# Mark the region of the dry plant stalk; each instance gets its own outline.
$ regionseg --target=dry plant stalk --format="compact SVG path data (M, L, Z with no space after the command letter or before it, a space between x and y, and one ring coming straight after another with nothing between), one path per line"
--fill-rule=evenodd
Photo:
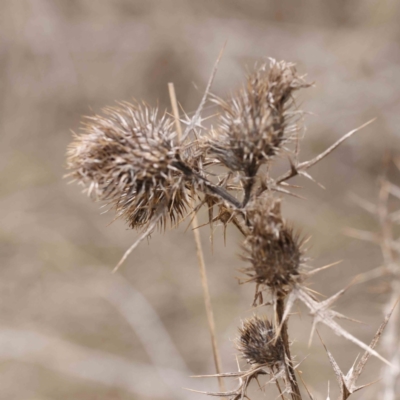
M303 112L296 107L295 92L312 86L297 71L294 64L271 59L268 63L263 63L247 76L245 84L229 98L223 99L210 95L210 88L217 68L214 69L201 102L193 117L184 116L180 121L187 125L182 135L178 119L139 103L119 103L116 107L104 109L104 116L97 115L89 118L68 149L67 166L70 171L69 176L85 186L89 195L105 202L116 211L116 217L124 218L130 227L141 231L139 238L128 251L121 261L145 238L157 228L165 229L168 223L175 227L186 215L195 214L203 207L207 207L211 232L214 224L233 224L243 235L243 258L246 264L243 268L240 283L254 285L253 306L262 310L270 308L272 316L254 316L244 321L236 341L238 356L247 362L246 369L228 373L219 373L207 376L233 378L239 382L235 390L206 393L235 400L248 398L248 387L255 379L262 389L268 384L276 385L279 398L304 399L296 373L297 364L292 357L287 322L296 300L305 305L313 319L311 338L320 322L339 335L365 350L364 356L346 376L342 373L329 351L328 356L339 383L341 394L339 399L344 400L361 387L354 386L371 354L380 359L392 368L391 364L374 349L387 323L388 316L370 345L365 344L343 328L336 320L347 317L331 309L334 303L346 289L321 302L307 286L307 278L329 267L324 267L312 270L307 265L305 242L281 214L281 196L293 194L288 180L297 175L313 180L308 170L371 121L345 135L325 151L314 158L304 162L299 161L299 144L303 130ZM202 110L210 96L220 111L212 129L203 125ZM274 176L273 167L276 160L284 156L289 158L290 166L287 172L279 176ZM309 398L315 398L306 387Z
M203 291L203 294L208 323L210 334L212 347L214 362L216 368L216 372L219 374L222 372L221 359L218 348L216 334L215 323L210 293L209 292L208 280L201 241L200 234L197 228L198 224L197 214L195 213L193 216L191 223L193 230L200 273ZM182 132L177 101L174 84L169 82L168 87L170 96L171 104L178 136L178 140L181 140ZM218 379L220 391L224 391L225 389L223 378L219 377ZM193 204L191 204L192 208Z
M347 229L347 234L353 237L371 242L379 245L382 253L383 261L383 265L365 273L361 274L355 278L356 282L364 282L372 279L383 278L389 279L388 295L388 299L383 308L384 315L389 312L394 303L398 302L400 298L400 253L399 238L395 231L394 226L398 224L400 213L398 209L391 211L389 205L391 199L400 200L400 188L389 181L384 174L380 180L380 187L377 206L363 199L355 197L355 201L365 210L375 217L378 223L380 228L378 233L366 232L353 229ZM382 352L395 368L386 365L382 368L381 377L380 398L383 400L396 400L396 396L399 392L400 388L400 309L397 307L393 312L392 317L392 321L382 338ZM400 170L400 163L398 159L394 159L395 164ZM387 159L385 169L389 166L389 159Z

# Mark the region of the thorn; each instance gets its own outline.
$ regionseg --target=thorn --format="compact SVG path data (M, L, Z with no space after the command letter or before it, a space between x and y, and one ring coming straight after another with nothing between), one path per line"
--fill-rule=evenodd
M334 150L342 143L349 138L355 133L370 124L376 120L376 118L371 120L359 127L351 131L346 134L322 153L310 160L299 164L295 167L291 164L291 169L276 180L276 183L279 184L299 174L300 170L305 170L311 167L320 161L328 155Z
M316 331L317 331L318 334L318 330L316 329L318 322L319 321L315 318L313 318L313 321L310 333L310 335L308 343L308 348L310 348L312 343L312 341Z
M212 396L223 397L227 397L232 396L238 394L234 391L230 392L211 392L201 391L183 387L184 390L187 390L191 392L197 393L204 394Z
M304 289L313 294L319 296L327 298L326 297L326 296L319 292L308 287L305 287Z
M282 318L279 325L277 326L275 334L275 338L274 343L276 343L276 341L280 335L283 326L289 314L292 309L295 302L298 298L298 291L294 288L289 295L287 299L286 304Z
M298 375L309 396L310 398L310 400L314 400L314 398L311 393L304 381L301 373L298 374ZM299 370L298 372L300 372ZM329 382L328 383L329 385Z
M292 188L298 189L303 188L299 185L289 184L290 183L284 181L280 183L280 185Z
M369 346L372 350L375 348L383 332L387 325L394 310L397 306L399 302L400 299L398 299L393 306L390 312L386 316L384 320L379 327ZM364 354L361 358L354 370L354 383L356 380L360 375L366 363L371 355L371 353L367 351L366 350Z
M311 271L307 272L306 273L307 276L311 276L316 274L333 266L335 266L343 262L343 260L339 260L339 261L326 265L322 267L320 267Z
M307 169L311 167L327 156L341 144L355 133L359 131L374 122L377 118L375 118L370 120L364 124L342 136L339 140L332 145L322 153L317 156L311 160L301 163L298 165L298 169Z
M368 325L362 321L353 318L347 317L347 316L336 311L331 310L334 315L334 317L340 319L344 319L353 322L365 325Z
M124 254L120 261L118 263L114 268L111 273L116 273L117 271L120 267L125 261L132 251L147 237L152 233L156 225L161 218L163 214L161 210L159 210L159 213L153 221L148 227L140 236L131 246Z
M344 294L350 287L352 284L350 283L349 285L339 291L338 292L327 299L319 303L320 306L317 308L322 309L329 309L334 303L334 302L338 300L340 296Z
M302 200L306 200L306 198L300 195L296 194L293 193L289 191L282 188L276 187L271 189L272 190L281 193L289 195Z
M305 171L299 171L299 175L302 175L318 185L318 186L324 190L326 190L326 188L312 177L312 176Z
M217 71L219 63L222 57L222 55L225 49L226 43L225 43L219 54L219 55L215 63L210 77L205 90L204 94L200 103L192 119L191 118L191 123L187 126L182 136L182 141L185 140L188 135L195 125L199 118L206 102L207 98Z

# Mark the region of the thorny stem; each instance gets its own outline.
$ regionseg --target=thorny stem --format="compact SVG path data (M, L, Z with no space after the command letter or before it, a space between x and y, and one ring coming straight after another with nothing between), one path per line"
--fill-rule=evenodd
M327 156L341 144L349 138L355 133L359 131L365 127L369 125L377 119L374 118L355 129L349 132L343 136L323 152L317 156L310 160L300 163L296 162L294 165L291 160L291 166L290 170L283 174L275 180L274 184L277 186L290 179L300 174L304 174L307 169L313 166ZM268 186L259 188L257 192L257 196L261 195L264 191L268 189ZM296 149L297 153L298 153L299 149ZM298 154L296 154L297 159Z
M243 208L246 206L250 199L251 193L255 180L255 176L256 172L253 174L252 174L247 177L247 180L244 186L244 197L241 206Z
M195 177L203 182L205 187L213 194L229 203L232 206L237 209L240 209L242 205L238 200L223 188L214 184L201 175L194 171L186 164L180 161L175 163L173 166L182 172L187 178Z
M245 237L247 236L247 233L246 233L244 228L243 227L237 219L236 217L233 217L232 220L233 223L242 235Z
M259 168L259 167L254 161L247 169L245 172L246 173L244 187L243 186L244 194L241 206L243 208L246 206L249 201L251 197L251 193L254 185L256 176Z
M205 187L212 193L223 199L229 203L237 209L241 209L241 204L237 199L224 189L221 187L213 184L204 178L198 177L203 180Z
M287 377L291 387L292 392L292 396L291 396L293 400L298 400L302 399L301 393L299 387L293 366L290 350L289 339L287 327L287 322L282 323L284 312L285 306L284 302L284 298L279 296L277 302L276 306L277 322L277 326L280 326L282 324L282 327L280 335L284 346L286 357L287 362L285 362L285 366L287 370Z
M250 199L251 192L254 182L254 175L249 176L244 188L244 197L242 202L240 202L233 196L223 188L215 185L199 174L194 171L187 165L182 162L178 162L174 166L187 176L190 177L194 176L199 179L202 180L206 188L212 193L226 201L235 208L238 209L244 208ZM278 185L301 173L314 165L331 153L336 148L355 133L375 121L373 118L372 120L349 132L323 152L311 160L294 165L292 164L290 170L282 175L275 181L275 185ZM267 187L262 187L257 191L257 196L261 195L263 191L267 189Z

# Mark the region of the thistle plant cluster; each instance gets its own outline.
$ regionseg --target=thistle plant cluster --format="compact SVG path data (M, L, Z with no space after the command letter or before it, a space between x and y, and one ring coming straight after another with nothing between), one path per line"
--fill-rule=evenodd
M254 315L242 323L235 342L238 355L248 367L234 372L224 373L220 371L210 376L236 378L240 382L234 390L207 393L236 400L248 398L248 387L255 379L263 390L267 384L276 384L280 398L302 399L304 389L310 398L314 398L307 386L301 391L296 374L299 363L292 356L287 322L294 304L298 301L304 304L313 319L311 338L319 324L325 324L338 335L352 342L364 350L365 354L347 375L343 374L328 350L328 356L337 377L342 400L346 399L357 390L356 381L369 357L373 355L388 363L374 348L387 322L386 318L370 345L365 344L340 326L337 320L346 317L332 309L333 304L346 290L322 301L307 286L308 277L328 267L312 269L307 265L306 242L294 227L281 215L281 203L284 196L293 195L294 186L287 181L297 175L313 180L308 170L362 127L349 132L325 151L309 161L299 162L299 146L304 130L304 112L296 106L296 93L311 86L305 77L298 73L294 64L272 60L256 67L247 77L244 85L226 99L209 94L215 68L199 107L193 117L172 118L167 112L162 113L143 103L120 103L115 107L105 109L103 114L86 119L82 132L75 136L68 150L67 163L70 177L82 184L93 198L104 202L116 212L116 217L125 219L129 227L140 231L139 237L122 259L157 228L175 227L187 217L203 208L207 208L211 232L215 224L234 225L243 235L243 265L240 283L254 286L253 305L261 315ZM211 126L205 126L201 115L207 101L212 101L218 109L218 115ZM278 176L273 168L277 160L284 158L289 160L288 171ZM185 124L184 132L180 132L180 124Z

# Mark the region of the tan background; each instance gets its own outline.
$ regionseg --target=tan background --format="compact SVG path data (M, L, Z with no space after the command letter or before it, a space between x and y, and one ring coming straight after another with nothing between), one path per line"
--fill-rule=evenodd
M310 254L316 267L343 258L343 264L315 278L314 288L330 295L345 286L354 275L381 265L379 248L342 236L345 226L374 230L377 224L349 199L353 193L375 202L384 150L399 150L400 47L400 7L397 1L225 0L180 1L176 0L3 0L0 5L0 127L1 131L0 256L0 399L6 400L199 399L204 397L180 390L184 386L199 389L216 389L215 380L190 380L187 375L214 372L192 236L185 226L162 235L156 234L134 252L116 277L108 273L137 235L119 222L108 225L114 216L104 213L80 193L80 189L63 181L65 148L71 139L70 130L78 130L81 117L119 100L141 99L168 108L167 81L175 82L178 98L188 112L195 109L219 51L227 40L227 46L212 90L222 96L241 83L245 69L267 56L294 62L317 84L300 98L306 110L315 113L307 118L308 129L301 157L311 157L348 131L374 117L379 119L312 170L314 177L326 186L326 191L304 181L306 200L287 199L285 213L306 233L312 235ZM219 341L225 371L236 370L232 342L241 318L250 315L252 287L239 287L234 278L242 262L238 258L240 238L234 230L229 230L226 248L218 228L214 256L210 252L207 227L201 230L204 244ZM366 325L344 324L361 339L369 341L382 318L381 310L386 298L383 285L379 282L352 287L336 308L364 321ZM293 316L290 328L298 360L310 353L302 368L304 378L322 399L329 381L336 392L334 377L318 339L309 350L306 345L310 323L304 309L301 316ZM359 349L322 328L321 333L345 371L349 368ZM381 364L373 360L361 381L376 378ZM375 399L374 388L353 398Z

